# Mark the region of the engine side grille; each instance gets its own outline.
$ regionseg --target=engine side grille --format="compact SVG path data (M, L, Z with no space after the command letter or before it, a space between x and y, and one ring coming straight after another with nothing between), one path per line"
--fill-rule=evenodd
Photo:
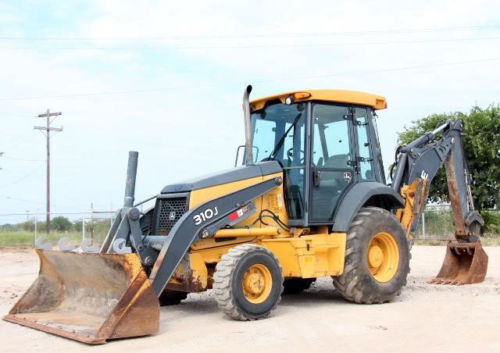
M154 234L161 235L168 235L174 225L184 214L188 208L187 201L187 197L182 197L178 198L158 198L155 209L155 225Z

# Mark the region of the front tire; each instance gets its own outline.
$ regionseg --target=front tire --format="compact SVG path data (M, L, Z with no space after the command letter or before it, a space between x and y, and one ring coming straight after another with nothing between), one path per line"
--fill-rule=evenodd
M410 257L409 248L404 229L398 220L389 211L376 207L367 207L360 210L351 225L347 235L345 266L343 274L332 278L335 286L339 293L346 299L353 302L367 304L388 302L398 295L406 282L409 271L409 261Z
M259 319L267 317L280 301L283 288L283 279L281 266L275 256L266 248L253 244L243 244L230 249L221 259L216 268L213 287L216 300L220 309L228 316L233 319L242 321Z

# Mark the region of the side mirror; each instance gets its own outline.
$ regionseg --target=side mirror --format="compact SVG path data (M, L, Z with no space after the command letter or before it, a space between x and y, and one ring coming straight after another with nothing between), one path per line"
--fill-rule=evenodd
M239 165L243 165L245 161L246 153L246 146L244 145L239 145L237 148L237 149L234 166L236 167ZM259 150L257 146L253 146L253 149L255 153L255 160L258 160ZM240 158L240 150L243 149L243 152Z
M242 165L243 163L244 158L242 157L241 156L241 160L239 163L240 155L240 150L243 149L243 150L245 149L245 145L239 145L237 148L235 160L234 167L237 167L238 165ZM244 155L245 154L241 155L244 156Z

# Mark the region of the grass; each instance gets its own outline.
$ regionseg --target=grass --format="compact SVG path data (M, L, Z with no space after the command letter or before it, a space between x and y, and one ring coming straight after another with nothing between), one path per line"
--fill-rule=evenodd
M34 246L35 237L33 232L23 231L0 231L0 247L30 247ZM82 238L82 234L79 232L51 232L50 234L42 233L38 233L38 236L45 236L45 242L48 242L55 246L60 238L64 237L68 239L67 243L78 246L81 242ZM95 239L96 243L100 243L106 234L96 234ZM89 237L89 233L85 236Z
M437 237L435 238L429 237L431 238L423 239L415 239L415 245L426 245L433 246L446 245L446 244L448 240L441 237ZM487 233L481 239L481 241L482 245L487 246L500 246L500 235L493 234L489 234Z
M5 247L34 247L34 233L26 231L0 231L0 248ZM72 231L74 232L53 232L48 235L45 233L39 233L38 236L45 236L45 242L48 242L55 246L61 237L65 237L68 239L68 243L76 246L80 245L82 238L82 234L79 232ZM431 238L425 239L415 239L415 244L418 245L433 245L432 246L445 245L447 240L442 237ZM486 246L500 246L500 235L490 234L486 234L481 240L482 244ZM96 244L100 244L106 235L104 232L97 232L94 239ZM85 235L89 238L89 233Z

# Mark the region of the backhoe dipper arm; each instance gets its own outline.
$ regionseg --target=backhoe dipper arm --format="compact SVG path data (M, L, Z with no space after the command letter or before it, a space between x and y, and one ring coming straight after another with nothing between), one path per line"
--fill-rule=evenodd
M476 241L480 233L480 229L484 222L478 212L474 210L474 206L470 189L471 177L469 173L463 147L462 133L463 129L460 120L449 120L433 131L423 135L407 145L399 148L392 187L396 191L401 192L406 201L413 204L411 215L408 214L410 210L405 208L401 215L402 223L406 226L409 233L414 234L418 225L419 215L423 212L427 199L429 186L442 164L445 165L450 202L454 214L455 236L457 240L470 241ZM440 132L444 133L440 139L435 138Z

